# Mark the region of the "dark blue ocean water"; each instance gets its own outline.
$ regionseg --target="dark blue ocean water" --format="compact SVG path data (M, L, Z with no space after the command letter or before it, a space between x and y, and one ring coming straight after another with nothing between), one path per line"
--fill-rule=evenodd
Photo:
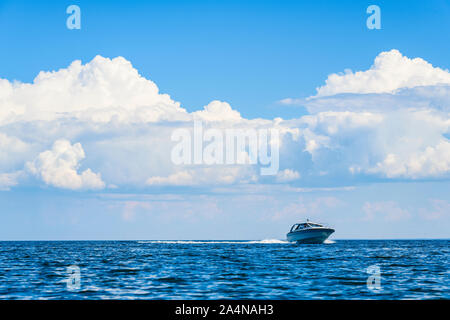
M261 241L66 241L44 242L0 242L0 299L321 299L450 299L449 240L410 240L366 241L361 240L337 241L320 245L297 245L278 241ZM367 268L375 265L380 268L380 291L373 292L367 288ZM77 265L81 274L72 276L72 282L66 282L69 277L67 266Z

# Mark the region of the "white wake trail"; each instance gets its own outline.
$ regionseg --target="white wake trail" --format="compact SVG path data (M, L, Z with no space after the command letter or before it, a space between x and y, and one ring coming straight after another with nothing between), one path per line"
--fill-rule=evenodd
M142 241L138 241L138 243L143 244L288 244L289 242L284 240L274 239L266 239L262 240L258 240L240 241L211 241L179 240L154 240Z

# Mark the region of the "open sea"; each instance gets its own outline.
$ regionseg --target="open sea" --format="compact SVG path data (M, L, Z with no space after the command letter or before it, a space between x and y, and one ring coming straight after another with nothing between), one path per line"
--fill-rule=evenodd
M0 242L0 299L450 299L449 245L450 240L336 240L320 245L298 245L278 240L256 241L6 241Z

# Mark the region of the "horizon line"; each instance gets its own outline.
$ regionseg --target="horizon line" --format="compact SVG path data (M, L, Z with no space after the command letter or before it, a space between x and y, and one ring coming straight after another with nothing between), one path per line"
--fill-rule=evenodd
M49 242L68 241L83 241L87 242L94 241L150 241L237 241L235 242L244 241L255 241L274 240L290 242L285 239L265 238L267 239L43 239L23 240L25 239L18 240L14 240L10 239L2 240L0 238L0 242L32 242L45 241ZM328 239L331 241L362 241L360 240L368 241L372 241L389 240L393 241L404 240L450 240L450 238L341 238L337 239Z

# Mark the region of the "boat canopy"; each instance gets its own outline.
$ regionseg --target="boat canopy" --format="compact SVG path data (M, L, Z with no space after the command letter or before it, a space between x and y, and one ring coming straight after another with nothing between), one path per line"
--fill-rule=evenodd
M308 229L310 228L323 227L323 225L321 224L309 222L305 223L298 223L293 225L290 231L291 232L298 230Z

